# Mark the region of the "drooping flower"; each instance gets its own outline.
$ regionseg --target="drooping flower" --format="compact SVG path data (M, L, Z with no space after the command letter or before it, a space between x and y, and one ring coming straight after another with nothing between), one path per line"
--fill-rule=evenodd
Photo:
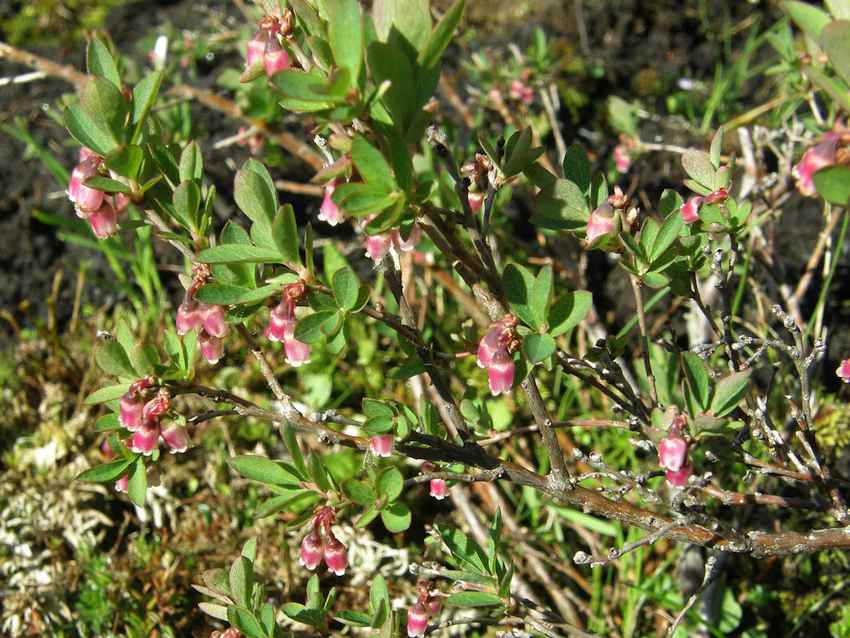
M304 286L301 282L284 286L281 301L271 312L268 324L263 334L272 341L283 342L286 360L292 366L297 367L310 361L310 345L300 341L295 336L295 330L297 323L295 316L295 308L297 301L304 292Z
M177 334L182 336L193 330L200 328L203 324L203 320L198 303L190 299L185 299L178 308L175 321L175 325Z
M842 360L836 371L836 375L845 383L850 383L850 358Z
M387 254L391 245L391 239L390 234L386 234L371 235L366 237L365 242L365 253L367 257L371 259L375 264L379 264Z
M97 210L101 205L105 196L104 192L85 185L84 182L97 174L101 159L86 148L86 158L82 159L84 153L81 148L80 157L80 162L72 171L67 192L68 197L75 206L79 216L83 213Z
M119 421L123 427L131 431L135 431L142 427L143 421L143 415L144 403L136 393L128 391L121 398L119 402Z
M408 638L420 638L424 636L428 626L429 614L425 605L418 601L407 611L407 632Z
M171 454L181 453L185 452L188 448L190 444L189 436L185 427L173 423L160 431L163 440L169 448Z
M227 334L228 328L226 321L226 314L223 306L212 304L199 304L198 312L199 311L204 331L210 336L220 338Z
M90 224L92 230L96 237L100 239L105 239L116 234L118 227L118 216L116 210L108 199L104 199L98 209L87 213L86 217Z
M204 331L199 335L198 340L202 357L211 365L218 363L223 356L223 343L221 339L217 337L209 335Z
M685 224L690 224L699 221L699 210L704 198L699 196L692 196L681 206L681 215Z
M336 575L340 576L344 575L348 564L347 557L347 549L333 534L328 526L328 539L324 547L324 560L328 569Z
M276 35L270 35L266 44L263 59L264 68L268 78L271 78L282 71L289 69L290 65L289 55L281 45Z
M322 538L315 528L303 538L299 551L299 563L310 571L315 570L322 561L324 554L324 548Z
M129 475L125 473L125 475L119 478L115 483L115 490L118 492L126 493L128 489L129 479Z
M141 427L134 432L131 438L128 446L131 451L145 455L150 455L157 446L158 441L160 434L160 429L158 421L144 422Z
M678 470L667 470L664 474L669 485L676 487L684 487L687 483L693 469L689 463Z
M325 185L324 192L324 196L320 208L318 219L334 227L345 220L341 210L338 205L334 202L332 197L336 187L336 181L334 180Z
M505 347L506 343L506 327L504 323L500 321L494 323L479 343L477 358L477 365L481 368L487 368L491 365L495 352Z
M394 436L391 434L387 435L380 435L372 436L370 440L370 450L373 455L380 457L388 457L392 455Z
M509 393L513 386L515 371L515 365L513 360L508 353L506 349L500 349L494 353L490 364L488 368L488 379L491 392L494 396L504 393Z
M586 240L588 245L592 245L600 238L606 235L613 233L615 229L614 214L614 210L610 203L605 202L591 213L588 219L586 230Z
M442 500L448 496L448 487L444 479L431 479L429 485L429 490L430 496L438 500Z
M666 470L666 480L671 486L680 487L684 486L693 470L692 466L688 461L688 442L681 436L685 423L685 418L680 415L674 419L669 428L667 435L658 445L659 465Z
M832 132L826 134L823 141L807 149L798 164L793 167L792 173L797 179L797 187L800 193L806 196L813 196L816 192L813 180L814 173L821 169L834 164L836 160L836 150L839 137L837 133Z

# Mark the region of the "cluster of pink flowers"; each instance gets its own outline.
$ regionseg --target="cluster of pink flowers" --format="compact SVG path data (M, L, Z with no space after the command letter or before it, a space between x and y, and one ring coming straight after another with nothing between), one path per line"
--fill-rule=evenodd
M512 99L520 101L529 106L534 100L534 89L521 79L515 79L510 83L509 95Z
M407 632L408 638L420 638L426 634L429 620L434 617L438 616L441 610L441 604L439 600L432 597L428 589L427 584L422 583L419 588L418 596L415 604L407 611Z
M115 234L118 228L118 216L128 207L130 199L125 195L119 193L110 195L102 191L85 185L85 181L99 174L103 163L103 158L90 149L82 147L79 152L78 163L72 171L67 192L68 197L74 205L77 216L88 221L95 235L102 240Z
M233 627L231 627L224 631L214 631L211 633L209 638L242 638L243 634L237 629Z
M688 459L688 443L682 436L682 431L685 424L685 418L680 415L675 418L669 428L667 435L658 445L659 465L666 470L666 480L671 486L682 487L687 484L688 478L693 473L693 468Z
M479 343L477 358L478 366L488 370L489 387L493 395L497 395L510 392L514 384L515 364L508 350L513 340L513 331L516 325L516 318L511 315L506 315L503 319L492 324L488 331Z
M262 64L267 77L271 78L278 73L290 68L290 61L288 53L281 44L280 38L289 31L287 19L282 19L276 16L265 16L260 22L256 31L247 45L246 58L246 71L257 65Z
M149 456L157 446L161 437L172 453L181 453L187 450L190 442L188 434L185 428L174 423L162 428L161 419L170 409L170 394L166 388L161 388L151 397L147 396L154 383L153 377L145 377L134 382L119 401L119 421L123 427L133 433L127 443L129 450Z
M448 495L448 487L444 479L436 478L432 478L429 482L429 492L430 496L438 500L444 500ZM430 473L435 471L435 466L427 461L422 464L421 469L423 473Z
M850 383L850 358L842 360L840 364L836 370L836 375L845 383Z
M370 452L377 457L390 457L392 453L394 442L394 437L391 433L387 435L375 435L370 438Z
M387 254L391 248L401 253L413 251L421 238L421 230L419 226L414 224L407 239L403 240L399 229L394 229L386 233L374 235L368 235L365 240L365 250L366 256L373 260L374 264L379 264Z
M208 363L213 364L217 363L223 355L223 343L222 339L228 332L225 309L221 306L199 302L188 295L178 308L175 322L177 333L182 336L193 330L199 330L198 342L202 356Z
M296 339L294 335L297 322L295 315L295 308L299 300L303 295L306 289L304 283L299 282L283 286L281 301L271 312L268 324L264 332L265 336L272 341L283 342L286 361L295 368L310 361L310 346Z
M314 516L311 530L302 541L299 552L299 563L311 571L316 569L323 559L328 569L338 576L344 575L347 565L346 547L337 539L332 530L332 525L335 519L335 510L329 506L324 506L318 510Z
M807 149L798 164L793 167L792 172L797 179L797 187L800 193L807 197L816 194L813 177L816 172L835 163L837 146L840 136L837 132L830 132L824 135L823 141Z

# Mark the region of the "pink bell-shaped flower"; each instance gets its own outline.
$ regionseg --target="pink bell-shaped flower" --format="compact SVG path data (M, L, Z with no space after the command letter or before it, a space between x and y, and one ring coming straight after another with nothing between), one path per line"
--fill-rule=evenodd
M408 638L420 638L424 636L428 626L429 616L427 606L418 600L407 612L407 626L406 626Z
M839 136L835 133L829 133L824 136L824 141L811 147L805 151L799 163L793 167L792 173L797 179L797 187L800 193L806 196L812 196L816 192L813 180L814 173L821 169L834 164L836 160L836 149Z
M477 365L481 368L488 368L492 363L494 354L499 350L505 348L505 325L501 322L495 322L480 341L477 354Z
M376 264L380 263L388 253L392 241L390 234L381 234L375 235L367 236L365 240L365 255L369 258Z
M370 450L373 455L380 457L390 457L392 454L394 440L394 436L390 434L391 435L380 435L372 436L370 440Z
M124 394L119 401L119 421L123 427L131 431L136 431L142 427L143 421L144 402L131 390Z
M199 336L198 341L202 357L211 365L218 363L223 356L223 343L221 339L210 335L203 331Z
M324 547L324 560L328 569L336 575L340 576L344 575L347 565L347 554L346 547L330 532L329 537L327 542Z
M78 164L72 171L67 192L68 197L74 204L77 211L88 212L97 210L101 205L105 197L104 192L87 186L82 182L97 174L100 160L97 156L90 156Z
M845 383L850 383L850 358L842 360L836 371L836 375Z
M322 561L324 554L324 548L322 540L315 528L310 533L305 536L301 543L299 551L299 563L310 571L315 570Z
M161 436L163 440L169 448L171 453L182 453L186 451L190 445L190 441L188 433L185 427L173 423L161 431Z
M336 181L331 181L324 187L324 197L320 207L318 219L332 226L336 226L344 220L342 212L338 205L333 201L332 197L336 187Z
M681 215L685 224L691 224L699 220L699 210L703 202L704 198L699 196L692 196L681 206Z
M613 233L615 228L614 221L614 210L612 206L606 202L593 211L589 217L586 229L586 240L588 245L592 244L598 239L606 235Z
M448 487L444 479L431 479L429 484L430 490L430 496L438 500L444 500L448 495Z
M228 328L226 321L226 314L223 306L212 304L200 304L199 308L204 330L209 336L220 338L226 335Z
M659 465L664 468L671 471L678 471L686 464L688 446L686 441L682 437L677 434L670 434L658 444Z
M288 54L282 46L275 35L271 35L266 44L263 57L263 62L265 71L268 79L283 71L289 69L290 63Z
M125 493L128 491L129 475L125 473L125 475L119 478L115 483L115 490L118 492Z
M158 423L154 421L145 424L133 433L128 446L131 451L145 455L150 455L157 446L160 433L160 429Z
M272 341L281 342L285 340L289 324L295 321L290 317L291 311L290 309L291 303L286 300L284 300L270 312L269 322L264 331L264 336Z
M187 299L180 304L177 310L175 321L176 333L181 336L202 326L203 320L198 303L193 300Z
M86 215L94 235L100 239L105 239L116 234L118 229L117 218L117 213L110 202L105 198L98 209Z
M504 393L509 393L513 387L515 370L515 364L506 349L500 349L494 353L490 364L488 368L488 379L491 392L494 396Z

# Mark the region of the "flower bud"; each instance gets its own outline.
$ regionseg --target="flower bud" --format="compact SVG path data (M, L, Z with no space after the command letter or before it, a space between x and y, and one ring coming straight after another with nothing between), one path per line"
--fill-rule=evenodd
M200 304L199 310L204 330L209 336L220 338L227 334L228 328L226 321L226 315L223 306L212 304Z
M223 343L220 338L209 335L205 332L202 332L198 340L202 357L210 364L213 365L219 362L223 355Z
M391 435L380 435L372 436L370 440L370 450L373 455L380 457L389 457L392 453L394 440L394 436L390 434Z
M108 201L104 199L101 205L96 211L88 213L87 218L96 237L100 239L105 239L117 233L117 214L114 208Z
M494 396L511 391L514 382L515 364L506 349L500 349L494 353L490 364L488 368L488 379L491 392Z
M195 301L187 299L182 302L178 308L175 321L176 330L178 335L182 336L193 330L198 328L202 325L203 321L198 305Z
M844 359L836 370L836 375L845 383L850 383L850 358L846 358L848 359Z
M344 220L342 212L338 205L333 201L332 196L335 190L336 185L336 181L331 181L324 187L324 197L320 207L318 219L332 226L336 226Z
M347 565L347 556L346 547L331 533L327 542L324 548L324 560L328 569L336 575L340 576L344 575Z
M690 224L699 221L699 210L704 198L699 196L692 196L681 206L681 215L685 224Z
M425 605L421 602L417 601L408 611L407 616L407 632L408 638L420 638L424 636L428 626L429 614Z
M593 211L589 217L586 229L586 240L588 245L592 244L598 239L606 235L613 233L615 229L614 218L614 210L612 206L606 202Z
M448 487L444 479L430 479L430 496L438 500L443 500L448 494Z
M154 422L144 424L141 428L134 432L129 442L128 446L131 451L145 455L150 455L157 446L160 430L159 425Z
M174 423L161 431L162 438L169 448L171 453L182 453L186 451L191 443L186 428Z
M299 553L299 563L310 571L315 570L322 560L324 552L323 541L314 528L301 542Z
M365 252L366 256L373 260L374 264L379 264L384 258L388 252L391 244L391 238L388 234L368 235L365 241Z
M707 205L724 202L729 196L728 191L724 188L720 188L705 196L704 202Z
M119 478L115 483L115 490L118 492L126 493L128 489L129 476L130 475L126 474Z
M143 419L144 402L139 399L135 392L130 391L124 394L121 398L119 404L119 421L123 427L131 431L135 431L142 427Z
M270 36L266 45L263 60L264 67L267 77L271 78L279 72L289 69L290 63L288 54L279 42L276 36Z

